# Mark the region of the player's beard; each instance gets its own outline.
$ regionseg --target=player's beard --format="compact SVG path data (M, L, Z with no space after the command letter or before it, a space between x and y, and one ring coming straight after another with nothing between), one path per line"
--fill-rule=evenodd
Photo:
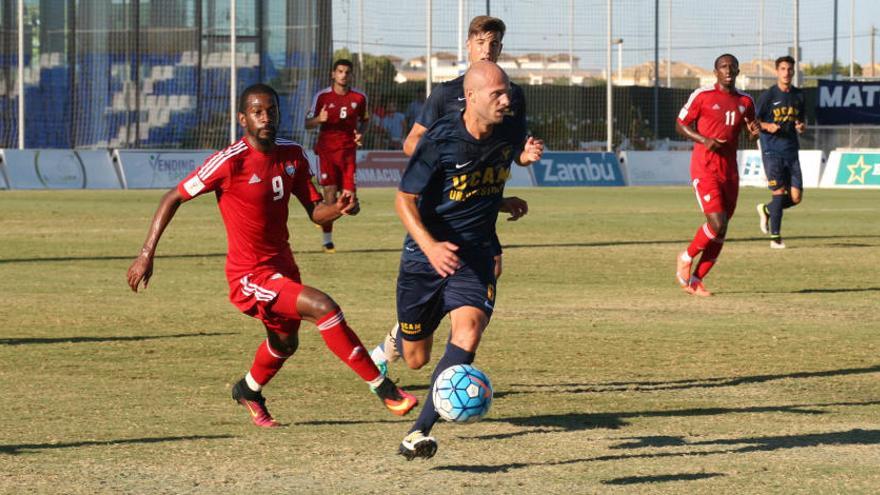
M262 145L270 145L274 143L277 133L274 129L265 129L265 128L256 131L253 135L255 140L257 141Z

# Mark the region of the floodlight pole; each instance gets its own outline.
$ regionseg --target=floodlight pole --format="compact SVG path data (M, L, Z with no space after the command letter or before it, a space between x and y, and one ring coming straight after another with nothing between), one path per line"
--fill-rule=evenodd
M569 82L569 86L573 85L573 47L574 25L574 0L569 0L569 28L568 51L568 61L569 65L568 70Z
M607 0L607 16L606 65L606 144L606 151L610 152L613 151L613 105L612 98L613 94L612 89L612 46L613 42L612 35L612 0Z
M364 0L359 0L359 29L358 52L358 59L359 69L363 75L364 67L364 61L363 57L364 49Z
M794 41L793 52L793 58L795 59L794 72L794 80L797 86L802 86L800 67L799 34L799 0L793 0L794 19L793 34Z
M667 60L666 64L667 68L667 73L666 80L667 88L671 88L671 84L672 80L671 76L672 72L671 61L671 50L672 40L671 36L672 30L672 0L668 0L667 21Z
M458 0L458 26L457 49L457 62L462 64L463 60L463 41L464 33L463 35L464 12L464 0Z
M855 13L854 2L855 0L850 1L851 12L850 33L850 57L849 72L849 76L851 80L854 78L854 49Z
M18 81L18 91L19 95L18 108L18 149L24 149L25 145L25 121L24 117L25 111L24 70L24 0L18 0Z
M833 5L833 46L832 51L833 55L832 60L832 80L838 80L838 50L838 0L834 0Z
M655 0L654 8L654 65L653 98L653 134L655 142L659 139L658 131L659 129L659 46L659 0Z
M430 96L432 87L432 27L432 0L426 0L426 70L426 96Z
M759 87L764 86L764 44L764 0L760 0L759 11L758 37L759 49L759 60L758 73Z
M237 84L236 77L236 0L230 0L230 94L230 116L229 139L230 145L236 141L237 133L236 118L237 114L236 103Z

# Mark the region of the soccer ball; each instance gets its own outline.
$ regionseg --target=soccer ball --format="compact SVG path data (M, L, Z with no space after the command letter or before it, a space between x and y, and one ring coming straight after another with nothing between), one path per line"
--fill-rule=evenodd
M486 415L490 408L493 396L493 389L487 376L480 370L470 365L461 364L450 367L441 372L433 385L432 394L435 409L440 416L447 421L462 422L474 422Z

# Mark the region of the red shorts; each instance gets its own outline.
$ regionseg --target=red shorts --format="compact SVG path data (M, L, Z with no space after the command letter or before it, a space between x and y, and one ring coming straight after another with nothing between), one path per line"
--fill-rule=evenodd
M732 217L736 208L739 188L739 177L720 177L716 175L705 175L707 176L693 178L692 182L699 206L704 214L717 213L725 212L729 220Z
M355 191L356 185L355 175L356 171L356 149L352 148L323 152L317 152L319 160L319 184L322 186L335 186L340 187L345 190Z
M298 269L295 267L282 273L271 270L248 274L237 280L230 281L230 301L244 313L262 321L268 330L278 333L288 334L298 332L302 316L296 312L296 301L303 288Z

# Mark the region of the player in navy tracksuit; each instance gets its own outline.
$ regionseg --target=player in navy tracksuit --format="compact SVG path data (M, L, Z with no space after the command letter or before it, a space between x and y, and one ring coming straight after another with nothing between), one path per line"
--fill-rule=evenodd
M435 330L446 313L450 314L452 327L449 342L432 376L432 384L441 371L453 365L473 363L477 346L493 312L496 294L493 253L495 226L513 157L521 164L530 164L540 159L544 143L533 138L526 139L524 129L500 124L510 106L510 85L506 74L493 62L481 61L471 65L464 79L465 109L463 113L450 114L435 122L422 138L405 171L396 198L396 210L407 230L397 285L397 309L400 328L399 350L409 367L417 369L428 363ZM433 457L437 447L436 440L428 435L439 417L434 409L430 389L419 417L401 444L398 451L408 459Z
M762 94L759 99L756 112L761 128L760 138L763 164L772 198L770 202L757 205L761 232L771 235L770 247L777 249L786 248L781 236L781 222L784 210L800 203L802 199L803 185L802 176L798 157L799 147L798 135L806 130L803 92L792 84L795 60L788 55L776 59L777 83Z

